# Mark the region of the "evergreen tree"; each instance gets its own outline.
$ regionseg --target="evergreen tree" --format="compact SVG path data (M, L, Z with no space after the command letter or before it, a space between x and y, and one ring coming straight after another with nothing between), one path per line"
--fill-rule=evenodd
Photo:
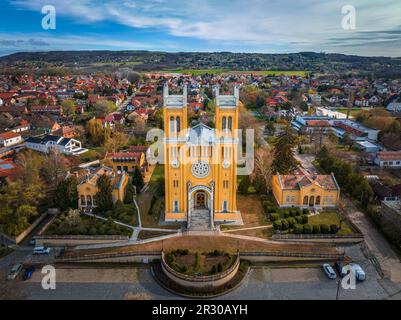
M78 205L78 200L77 181L76 177L72 176L67 179L64 179L58 183L55 195L55 205L62 211L69 209L77 209Z
M243 195L248 194L248 190L251 184L251 182L249 176L245 176L241 181L238 187L238 191Z
M125 193L124 203L127 204L132 204L133 202L134 191L134 187L132 183L132 179L131 178L127 185Z
M274 158L272 166L274 171L272 172L278 172L282 174L288 174L292 167L296 165L297 162L294 157L294 153L293 149L296 142L296 138L293 134L291 130L292 130L288 123L285 129L277 138L274 144Z
M143 188L144 184L144 182L142 174L140 168L137 166L136 165L134 172L132 182L133 185L137 187L136 188L137 193L139 193L142 188Z
M95 197L97 205L97 212L104 213L108 211L113 209L112 192L112 186L111 181L109 177L105 175L101 175L103 176L100 176L97 182L98 191Z

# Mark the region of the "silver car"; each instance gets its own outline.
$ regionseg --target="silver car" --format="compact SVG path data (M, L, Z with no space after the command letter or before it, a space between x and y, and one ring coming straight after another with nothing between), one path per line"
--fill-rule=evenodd
M7 276L7 279L10 280L14 280L18 275L21 271L23 267L22 264L17 264L12 267Z
M337 278L337 275L333 268L330 264L323 264L323 266L322 266L325 273L328 278L333 280Z

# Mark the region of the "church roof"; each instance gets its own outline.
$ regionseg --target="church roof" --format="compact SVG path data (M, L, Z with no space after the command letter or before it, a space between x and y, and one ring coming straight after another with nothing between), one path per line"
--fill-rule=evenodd
M189 144L196 145L206 145L211 144L215 142L215 130L209 127L202 123L200 123L190 129L187 137L187 141Z

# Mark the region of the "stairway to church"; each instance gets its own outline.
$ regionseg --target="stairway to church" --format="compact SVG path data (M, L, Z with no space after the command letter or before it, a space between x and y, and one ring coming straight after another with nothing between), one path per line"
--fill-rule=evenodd
M191 212L189 231L208 231L212 230L211 225L211 219L209 210L205 209L196 209Z

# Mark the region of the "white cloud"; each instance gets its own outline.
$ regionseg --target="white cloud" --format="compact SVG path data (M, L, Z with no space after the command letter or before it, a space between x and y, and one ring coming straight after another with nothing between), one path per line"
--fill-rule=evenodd
M210 41L218 41L222 44L236 42L254 46L287 45L290 50L326 50L341 51L342 45L346 46L348 51L350 43L346 39L351 39L360 32L367 31L380 31L397 29L400 25L401 8L399 0L383 0L379 2L375 0L297 0L282 0L278 1L270 0L199 0L113 0L109 1L93 0L53 0L57 10L57 14L74 18L77 22L86 23L93 23L99 21L110 21L135 28L156 28L176 37L190 37ZM341 10L342 6L347 4L354 5L357 11L357 31L346 31L341 28L342 15ZM10 0L15 6L31 10L39 10L43 5L48 4L48 0ZM372 39L363 40L367 50ZM393 47L389 52L391 56L396 53ZM337 38L335 44L330 39ZM372 37L381 35L372 33ZM339 39L344 38L343 45Z

